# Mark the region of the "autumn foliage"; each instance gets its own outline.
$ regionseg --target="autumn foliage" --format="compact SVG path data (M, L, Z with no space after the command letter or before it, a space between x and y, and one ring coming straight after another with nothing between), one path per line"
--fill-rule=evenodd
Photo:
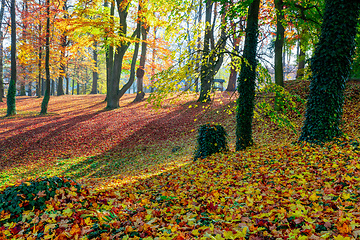
M358 117L358 85L352 83L346 90L343 131L356 139L348 137L325 145L291 144L298 137L292 132L278 127L265 116L254 121L254 140L258 144L246 151L221 153L193 162L192 157L196 143L196 128L209 121L220 122L229 134L230 151L234 149L234 115L227 110L234 107L234 101L226 95L217 95L213 104L195 105L195 98L183 99L174 104L167 103L162 109L154 110L142 103L131 104L134 96L126 96L120 102L120 109L104 112L103 96L68 96L54 97L49 106L49 116L37 116L40 99L23 97L17 98L19 116L0 119L0 147L1 151L0 194L9 186L27 185L38 176L46 177L61 176L70 177L81 185L80 190L73 186L60 186L55 190L55 196L44 202L43 207L23 211L20 221L12 222L9 210L0 210L0 239L277 239L357 239L360 235L360 165L358 161L360 154L358 139L360 123ZM306 96L306 83L297 84L291 83L286 87L294 94ZM293 113L292 120L301 124L302 118ZM4 116L6 103L1 103L0 110ZM181 150L172 153L173 146L181 146ZM38 191L37 197L42 198L46 192ZM18 204L24 206L25 200Z

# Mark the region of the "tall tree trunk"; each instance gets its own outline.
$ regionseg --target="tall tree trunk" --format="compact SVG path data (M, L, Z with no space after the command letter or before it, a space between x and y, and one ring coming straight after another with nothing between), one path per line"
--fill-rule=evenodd
M237 151L245 149L253 144L252 133L252 123L254 112L255 90L256 68L257 65L256 54L258 39L258 19L260 0L254 0L249 7L246 31L245 44L244 46L243 57L247 60L248 64L243 61L238 81L238 87L239 97L237 103L238 107L236 117L237 122L236 131L236 149Z
M123 95L131 86L134 80L135 76L135 72L136 60L139 48L139 42L135 42L135 48L134 53L131 64L130 77L127 83L123 86L121 90L119 90L119 85L122 68L123 60L125 54L131 42L127 42L120 46L118 46L116 51L115 51L111 77L109 80L109 91L107 97L107 109L114 109L119 107L119 100ZM121 34L126 36L127 32L127 24L128 6L122 6L120 1L118 0L118 7L120 22L121 30ZM140 26L138 22L136 30L132 34L131 38L135 38L140 39ZM139 12L140 10L140 4L139 6Z
M0 102L3 102L4 92L3 74L3 37L3 31L2 24L4 12L5 0L1 0L0 18Z
M301 32L298 45L299 43L299 48L298 63L298 67L296 77L297 80L302 79L304 77L305 61L306 55L304 51L303 41L301 36L302 34Z
M24 81L20 83L20 96L25 96L26 95L25 88L25 79L22 80Z
M209 59L210 49L211 29L212 9L213 4L211 0L206 0L205 26L204 45L202 61L200 75L200 95L198 101L199 102L206 102L210 101L210 94L212 82L211 83L212 78L209 78L210 63Z
M141 22L141 32L143 43L142 41L141 50L140 63L136 73L137 81L137 94L135 99L134 102L138 102L144 99L145 94L143 90L143 80L145 71L146 55L147 49L147 45L146 40L147 42L148 27L145 27L143 22L142 24Z
M41 66L42 66L41 62L42 56L41 50L42 50L40 45L39 47L39 51L38 68L38 75L37 90L36 88L37 92L37 97L40 98L42 94L41 95L42 91L42 77L41 70L42 72Z
M275 84L276 84L283 87L284 86L284 82L283 55L283 48L284 44L285 30L283 24L284 17L283 10L283 0L274 0L275 4L276 13L277 21L277 28L275 44L275 63L274 61L275 69ZM277 111L281 110L282 101L280 97L276 93L275 100L275 105L274 109Z
M57 96L59 96L64 95L63 84L63 80L65 76L65 62L64 64L65 58L65 51L67 39L65 35L64 34L66 33L63 33L62 37L61 35L61 50L60 65L58 82L57 89Z
M17 76L16 67L16 15L15 11L16 5L15 0L11 0L11 6L10 10L11 20L11 76L7 97L7 116L15 115L16 113L16 102L15 98L16 94L16 80Z
M110 79L112 79L112 74L114 55L114 48L111 44L106 46L106 88L106 97L105 101L107 102L110 90ZM115 6L115 1L111 1L110 14L110 16L114 16ZM108 1L106 0L104 4L105 7L109 6L108 5ZM111 20L112 21L113 21L113 19L112 17ZM113 24L113 22L112 22L112 26Z
M32 96L32 82L29 82L28 87L28 96Z
M237 70L236 63L237 65L237 62L235 57L231 57L231 61L230 66L231 66L229 79L228 84L226 91L227 91L231 92L236 91ZM239 52L239 48L241 36L239 36L241 35L236 33L237 28L235 24L233 23L231 23L233 31L234 31L233 38L233 42L234 52L237 53Z
M40 114L47 114L48 105L50 98L50 68L49 64L50 54L50 8L50 0L46 0L47 22L46 20L46 37L45 56L45 67L46 81L45 86L46 84L44 97L41 106L41 110Z
M67 73L66 76L66 95L70 94L69 93L69 84L70 80L69 82L69 77Z
M55 94L55 81L53 80L51 80L51 88L50 95L54 96Z
M97 46L97 42L94 42L93 58L94 62L94 66L95 70L92 71L92 74L93 78L91 94L97 94L98 71L98 61Z
M310 92L307 103L307 107L305 117L306 117L299 140L316 143L330 141L337 137L341 136L342 132L339 127L342 115L345 85L350 73L351 64L355 46L355 39L359 18L360 2L357 0L325 0L325 7L324 17L321 29L321 34L310 65L312 73L310 87Z
M3 102L4 92L3 74L3 33L1 27L0 28L0 102ZM1 17L0 20L1 22Z
M201 46L201 38L202 37L198 36L197 41L197 49L198 53L197 54L197 59L195 67L197 71L201 71L200 66L201 57L202 55L200 50ZM201 23L202 19L202 3L201 1L199 5L198 20L199 24ZM198 92L199 92L199 77L201 76L198 76L195 80L195 91Z

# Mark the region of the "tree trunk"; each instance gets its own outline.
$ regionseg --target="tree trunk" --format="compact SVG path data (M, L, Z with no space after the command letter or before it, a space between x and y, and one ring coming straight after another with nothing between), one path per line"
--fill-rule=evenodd
M28 96L32 96L32 84L33 83L29 82L28 87Z
M69 93L69 78L67 74L66 75L66 95L70 94Z
M138 102L144 99L145 94L143 90L143 79L145 71L146 55L147 49L147 45L146 40L147 42L148 27L146 27L142 24L144 24L143 22L141 25L141 32L143 43L142 41L141 50L140 63L136 73L137 81L137 94L135 99L134 102Z
M359 17L360 3L358 0L325 0L325 6L324 17L321 29L321 34L310 65L312 73L310 87L310 92L307 103L306 116L299 141L315 142L316 143L330 141L337 137L341 137L342 133L339 127L342 115L345 85L350 73L352 58L356 44L355 43L355 38L357 31L357 26Z
M114 47L111 45L107 45L106 48L106 71L106 97L105 101L107 102L108 96L109 98L110 86L110 79L112 78L112 74L114 55ZM114 13L115 5L114 1L111 1L110 16L114 16ZM107 7L108 5L108 1L105 1L104 5ZM112 20L110 21L113 21L113 18L111 18Z
M7 97L7 116L15 115L16 113L16 102L15 98L16 94L16 80L17 76L16 67L16 16L15 11L16 5L15 0L11 0L11 6L10 10L11 20L11 76Z
M50 8L50 0L46 0L47 19L46 24L46 37L45 56L45 67L46 81L45 85L46 85L44 97L41 106L41 110L40 114L47 114L48 102L49 104L50 96L50 68L49 64L50 54Z
M51 88L50 95L54 96L55 94L55 81L53 80L51 80Z
M298 64L298 66L296 78L298 80L303 78L304 77L305 63L305 59L306 55L304 51L303 42L302 38L300 33L299 46Z
M283 48L284 44L285 30L282 22L283 22L284 18L283 9L283 0L274 0L277 20L277 28L275 44L275 63L274 61L275 69L275 84L276 84L283 87L284 85L284 80L283 59ZM277 111L280 111L282 103L282 99L276 93L275 100L275 105L274 109Z
M95 70L92 71L93 80L92 85L92 89L90 94L97 94L97 90L98 74L98 61L97 46L97 42L94 42L94 48L93 52L94 66Z
M117 50L115 51L113 64L112 68L111 77L109 80L107 100L107 109L114 109L119 107L119 100L128 89L129 89L133 82L135 77L135 72L136 60L139 46L139 42L135 42L135 48L134 53L131 64L130 77L128 82L123 86L121 90L119 90L119 85L122 68L123 60L125 54L131 42L127 42L117 47ZM126 36L127 32L127 24L128 6L120 6L120 2L118 2L118 8L120 21L120 25L122 29L121 34ZM131 38L137 37L138 40L140 37L140 26L138 22L136 30L133 33ZM140 10L140 4L139 6L139 12Z
M41 46L39 46L39 51L38 68L38 75L37 90L36 88L37 92L37 97L40 98L42 94L41 95L42 91L42 84L41 65L42 65L41 62L42 55L41 50Z
M229 79L228 84L226 91L232 92L236 91L237 70L236 63L237 65L237 62L235 56L230 59L232 60L230 66L231 66ZM236 25L232 23L233 27L232 27L234 32L233 37L233 45L235 53L237 53L239 52L240 36L236 36Z
M26 95L25 88L25 79L23 80L24 82L21 82L20 87L20 96L25 96Z
M210 50L211 28L212 10L212 6L213 4L211 0L206 0L205 26L204 45L202 61L200 73L200 95L198 100L196 101L201 102L206 102L210 101L210 97L211 91L212 80L209 73L210 67L210 63L209 58Z
M0 18L0 102L3 102L4 92L3 74L3 37L3 31L2 24L4 12L5 0L1 0Z
M252 123L254 112L255 90L256 69L257 63L256 58L256 54L258 39L258 19L260 0L254 0L249 7L246 31L245 43L244 47L243 58L246 59L248 63L242 62L240 74L238 81L238 87L239 97L237 103L238 107L236 117L237 122L236 131L236 151L244 150L253 144L252 133Z
M65 63L64 65L65 58L65 54L66 40L66 36L63 35L61 38L62 38L61 53L59 75L57 89L57 96L59 96L64 95L63 84L63 79L65 75Z

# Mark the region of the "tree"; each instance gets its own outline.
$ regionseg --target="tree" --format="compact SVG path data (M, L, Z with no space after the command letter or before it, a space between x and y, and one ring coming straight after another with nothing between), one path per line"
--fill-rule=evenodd
M341 119L345 85L349 76L352 59L355 47L355 39L357 26L359 17L360 3L358 0L325 0L325 9L319 42L316 46L313 58L312 57L310 66L312 72L310 88L310 93L308 99L305 120L299 141L316 142L323 142L330 141L335 138L341 136L342 133L339 127Z
M222 16L220 37L216 43L214 43L214 31L215 23L211 23L213 10L212 9L213 4L211 0L207 0L206 3L205 26L204 45L201 64L200 75L200 94L198 102L206 102L210 101L210 92L214 77L222 64L223 60L223 52L226 42L227 37L226 32L225 17L224 13ZM216 19L216 16L213 18Z
M45 56L45 63L46 81L45 88L46 86L44 97L41 106L41 110L40 114L47 114L48 103L50 98L50 68L49 64L50 58L50 12L50 0L46 0L47 22L46 20L46 37Z
M3 102L2 98L4 97L4 93L3 78L3 34L4 36L3 32L2 23L3 19L4 11L5 0L3 0L1 1L0 16L0 102Z
M275 52L274 64L275 66L275 83L283 88L284 84L284 80L283 61L283 50L285 34L285 29L283 25L284 17L283 9L284 3L283 5L283 0L274 0L275 4L276 16L276 23L277 29L276 33L275 48L274 52ZM281 107L281 100L279 96L275 96L275 110L279 111Z
M135 68L138 51L139 45L138 41L140 37L140 25L138 20L137 27L129 39L134 39L136 36L136 41L133 56L131 63L130 75L129 80L120 90L119 85L123 62L124 56L130 45L132 41L124 41L119 45L116 46L116 48L113 59L109 59L112 63L110 75L108 82L107 105L107 109L114 109L119 107L119 100L125 93L129 89L133 82L135 77ZM120 21L120 34L126 37L127 33L127 19L129 8L130 1L124 5L121 1L117 1Z
M257 64L256 53L258 38L258 20L260 0L253 0L248 9L248 15L244 48L243 57L244 59L241 66L240 74L238 80L238 87L239 97L237 101L237 109L236 118L237 122L236 131L236 150L243 150L252 145L253 144L252 135L252 121L254 113L255 90L256 68Z
M10 10L11 20L11 76L7 97L7 116L15 115L16 113L16 102L15 104L16 98L15 100L16 92L16 80L17 76L16 65L16 15L15 11L16 5L15 0L11 0L11 6Z
M94 45L93 54L94 66L94 70L92 72L93 79L92 86L91 94L97 94L98 76L98 56L97 43L95 40Z
M142 23L141 28L142 42L141 49L141 53L139 66L136 73L137 81L137 94L135 99L134 102L136 102L140 101L144 98L145 94L143 88L143 81L145 70L146 57L147 47L147 42L148 27L143 25L146 23Z

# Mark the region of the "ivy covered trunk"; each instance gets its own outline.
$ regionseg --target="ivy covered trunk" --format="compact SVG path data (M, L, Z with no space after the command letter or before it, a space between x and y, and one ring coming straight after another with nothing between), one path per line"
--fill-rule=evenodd
M16 113L16 105L15 101L16 91L16 80L17 76L16 65L16 20L15 9L16 5L15 0L11 0L11 13L10 11L11 19L11 77L8 90L7 99L7 116L15 115Z
M311 68L312 74L310 88L310 92L307 104L306 117L299 140L310 142L323 142L330 141L335 138L341 136L342 133L339 127L341 120L345 85L349 76L353 53L355 48L355 39L360 7L360 2L357 0L326 0L324 16L319 42L316 46L314 56L311 60Z
M238 87L239 97L237 103L237 111L236 118L237 122L236 131L236 150L243 150L252 145L253 142L252 137L252 125L254 106L255 90L256 68L257 64L256 57L256 51L258 39L258 19L260 0L254 0L249 7L244 48L243 57L246 61L242 62L240 74L238 80Z

